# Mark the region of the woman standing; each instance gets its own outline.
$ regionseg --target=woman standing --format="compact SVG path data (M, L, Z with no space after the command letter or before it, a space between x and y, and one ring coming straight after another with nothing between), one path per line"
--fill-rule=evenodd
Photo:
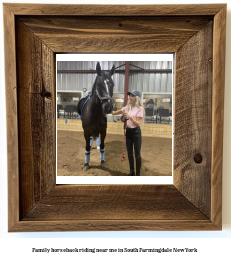
M130 167L130 171L129 176L140 176L141 162L141 144L142 142L141 131L140 127L143 121L143 119L144 111L140 100L141 96L139 91L133 91L127 93L129 97L128 98L128 104L120 110L118 111L112 111L112 115L117 115L122 113L126 120L127 118L126 139L126 144L129 162ZM133 146L135 151L136 167L136 173L135 175L134 165Z

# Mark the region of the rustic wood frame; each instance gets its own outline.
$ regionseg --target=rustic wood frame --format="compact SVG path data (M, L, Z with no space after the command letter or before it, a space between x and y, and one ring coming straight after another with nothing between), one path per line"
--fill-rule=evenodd
M222 200L221 195L222 173L223 110L224 88L225 53L226 4L192 5L126 5L122 7L118 5L67 5L3 4L4 12L4 26L7 116L8 168L8 228L10 232L33 231L148 230L222 230ZM175 105L174 185L55 185L55 94L55 53L80 52L127 53L131 52L136 53L174 52L176 57L175 72Z

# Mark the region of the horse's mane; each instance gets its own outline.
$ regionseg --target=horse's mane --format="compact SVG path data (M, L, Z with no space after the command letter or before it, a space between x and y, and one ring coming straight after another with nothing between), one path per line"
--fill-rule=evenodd
M92 94L93 94L95 89L98 76L95 78L95 80L92 87Z

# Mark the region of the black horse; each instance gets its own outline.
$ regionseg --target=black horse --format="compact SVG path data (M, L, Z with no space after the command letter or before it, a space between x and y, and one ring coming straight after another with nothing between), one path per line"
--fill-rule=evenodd
M114 83L111 77L114 73L115 69L114 64L110 72L102 71L98 61L96 68L97 76L92 88L92 92L89 97L78 104L78 110L81 114L82 124L84 131L84 135L86 143L85 162L84 169L85 171L89 169L90 153L90 137L94 136L94 139L100 135L100 151L101 167L105 169L105 164L104 141L106 136L107 120L106 114L111 113L113 106L113 99L112 101Z

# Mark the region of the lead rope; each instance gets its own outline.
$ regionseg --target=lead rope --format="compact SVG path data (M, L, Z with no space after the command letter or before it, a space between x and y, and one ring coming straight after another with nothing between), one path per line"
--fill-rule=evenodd
M124 130L123 145L123 151L121 159L121 161L122 163L125 159L125 151L126 137L127 120L128 119L125 119L122 115L121 118L118 119L118 122L120 119L123 123L124 121ZM114 114L113 117L114 122L116 122L114 119Z
M122 163L125 159L125 157L124 153L125 155L125 150L126 136L127 121L128 120L124 119L124 116L123 119L120 120L124 121L124 132L123 147L123 151L121 159Z

